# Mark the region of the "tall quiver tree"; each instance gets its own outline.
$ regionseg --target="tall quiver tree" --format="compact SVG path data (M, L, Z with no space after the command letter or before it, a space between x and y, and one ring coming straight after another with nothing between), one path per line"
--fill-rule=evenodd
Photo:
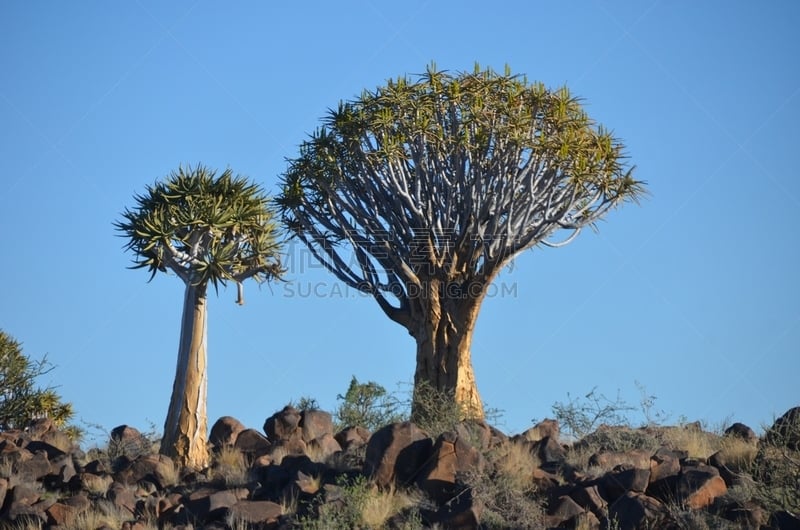
M473 73L449 74L432 68L416 79L402 77L331 110L318 130L302 143L298 157L290 160L277 201L286 225L341 282L372 295L389 318L405 327L417 342L415 390L424 385L452 394L466 416L483 417L482 403L476 387L470 350L475 321L489 285L508 261L525 250L538 245L559 246L570 243L587 224L591 226L614 207L627 200L636 200L644 191L643 183L632 178L632 168L626 166L623 144L602 126L596 126L566 88L551 90L506 71L503 75L476 67Z
M157 272L173 272L185 283L185 292L176 373L160 450L164 454L174 457L183 465L202 469L208 464L206 399L207 395L207 289L210 282L216 288L230 281L237 283L239 304L243 304L243 282L251 278L259 282L277 277L281 274L277 228L269 200L259 186L227 170L217 177L214 171L200 165L195 167L179 168L164 180L147 187L146 193L135 196L136 207L124 211L116 227L129 241L125 247L136 255L134 268L148 268L153 278Z

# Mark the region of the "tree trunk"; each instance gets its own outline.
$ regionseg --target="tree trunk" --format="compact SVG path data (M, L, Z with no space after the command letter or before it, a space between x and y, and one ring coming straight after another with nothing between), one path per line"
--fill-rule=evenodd
M207 414L206 410L207 390L207 308L206 285L193 286L187 283L184 301L177 366L169 408L160 449L161 453L173 457L181 465L202 469L208 465L207 436Z
M484 291L476 296L443 292L438 282L433 281L428 289L412 302L417 309L411 332L417 343L417 361L414 381L415 397L412 408L412 418L422 413L418 391L426 385L432 390L453 395L462 418L484 419L484 412L482 402L477 389L471 358L471 345L475 322L484 296Z

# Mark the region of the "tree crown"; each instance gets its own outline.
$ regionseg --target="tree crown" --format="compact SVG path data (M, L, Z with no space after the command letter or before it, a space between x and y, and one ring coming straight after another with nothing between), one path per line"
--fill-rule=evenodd
M158 271L172 271L188 284L197 285L225 283L230 280L239 282L251 277L258 281L280 276L278 231L268 199L260 187L228 169L218 176L213 170L199 165L175 170L165 179L147 187L146 193L135 196L136 208L123 211L122 219L114 225L128 241L126 248L136 254L134 268L147 268L153 278Z
M53 368L45 357L38 361L33 361L23 354L21 344L0 329L0 431L15 428L22 428L35 419L48 416L59 427L64 426L74 414L71 404L62 402L60 397L52 387L38 388L35 384L36 378L49 372ZM77 434L78 430L72 429L72 434Z
M384 292L403 301L412 289L430 278L489 282L506 262L523 250L539 245L559 246L572 240L584 226L593 224L621 201L636 200L645 192L643 183L634 179L627 164L622 142L589 118L579 102L566 88L551 90L508 72L501 74L476 67L473 72L452 74L431 68L416 79L401 77L330 110L321 127L301 144L299 157L290 160L277 201L286 226L309 247L316 257L343 282L373 294L386 310ZM557 233L565 233L561 242L553 241Z

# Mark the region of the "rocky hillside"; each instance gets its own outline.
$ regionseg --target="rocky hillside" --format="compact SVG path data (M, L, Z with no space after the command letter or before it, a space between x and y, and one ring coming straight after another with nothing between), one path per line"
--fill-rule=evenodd
M482 422L464 422L443 433L431 433L410 422L392 423L372 433L357 425L335 433L330 413L317 410L298 410L289 406L267 418L263 430L248 428L232 417L221 417L211 429L209 442L214 452L213 464L205 470L178 469L169 458L154 453L154 442L127 425L113 429L107 448L84 452L44 419L24 431L0 432L0 526L19 529L204 529L443 528L562 528L585 529L685 528L800 529L800 407L789 410L759 439L749 427L736 422L722 434L705 433L698 424L643 428L604 427L572 444L560 442L558 422L547 420L513 438Z

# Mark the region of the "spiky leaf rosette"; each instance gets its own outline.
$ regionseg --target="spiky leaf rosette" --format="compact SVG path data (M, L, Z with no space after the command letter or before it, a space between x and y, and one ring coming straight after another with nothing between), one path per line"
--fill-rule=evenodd
M476 67L473 72L452 74L431 68L416 79L401 77L331 110L320 128L300 146L299 157L290 160L277 200L286 226L309 247L316 257L342 281L355 288L371 293L390 317L404 324L408 303L430 279L487 285L506 262L522 251L537 245L559 246L569 242L586 226L591 226L615 206L644 194L644 184L634 179L625 159L623 143L588 117L579 100L565 88L551 90L506 71L503 75Z
M134 268L147 268L153 277L157 272L171 270L185 282L194 285L211 283L216 287L229 281L241 282L249 277L261 281L280 275L278 231L268 198L260 187L228 169L218 176L209 168L199 165L195 167L181 167L169 174L167 178L148 187L145 193L135 196L136 207L122 212L123 220L116 223L116 227L129 241L125 247L136 255Z

